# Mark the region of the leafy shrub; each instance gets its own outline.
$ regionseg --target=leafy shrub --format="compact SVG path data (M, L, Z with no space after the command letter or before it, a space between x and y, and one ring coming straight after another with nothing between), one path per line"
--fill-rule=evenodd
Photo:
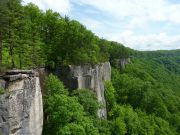
M4 88L2 87L0 87L0 94L4 94L5 92Z

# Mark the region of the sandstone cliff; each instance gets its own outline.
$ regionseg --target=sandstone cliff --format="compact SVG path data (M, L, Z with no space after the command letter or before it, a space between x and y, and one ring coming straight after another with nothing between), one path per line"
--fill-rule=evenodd
M86 65L83 65L75 67L71 66L65 67L61 67L57 68L54 74L59 77L61 81L63 81L64 84L66 88L69 88L69 90L74 90L78 88L81 89L81 88L85 88L91 90L96 93L97 97L99 102L102 102L106 107L106 102L104 94L104 89L105 85L104 80L110 80L111 78L111 67L109 62L105 62L107 63L100 64L94 65L96 66L91 66L90 64ZM99 109L98 116L99 114L99 117L107 119L107 110L105 109Z
M0 95L0 133L2 133L5 135L41 135L42 131L43 121L43 110L42 97L38 73L31 70L10 70L12 71L7 71L5 76L0 81L0 87L4 87L5 93Z
M118 62L119 67L120 65L120 71L123 67L124 69L127 63L128 65L130 62L130 58L118 58L117 60Z

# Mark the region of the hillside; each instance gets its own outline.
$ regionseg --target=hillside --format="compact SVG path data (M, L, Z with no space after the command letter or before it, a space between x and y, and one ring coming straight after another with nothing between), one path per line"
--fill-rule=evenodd
M121 124L124 124L124 131L127 134L180 134L179 128L180 124L179 121L180 117L180 105L179 107L180 99L180 57L178 53L176 53L180 50L174 50L170 51L161 51L143 52L133 51L137 54L131 57L131 63L125 67L119 75L117 70L113 69L112 72L112 84L115 90L114 95L115 99L114 100L116 106L110 108L111 114L108 114L113 121L118 119Z
M157 54L160 52L158 51L147 52L154 55L150 56L147 55L143 56L140 55L148 53L146 52L137 52L137 56L131 56L131 63L129 64L119 72L119 68L116 59L113 59L111 73L111 81L106 81L105 95L107 103L108 118L107 120L99 119L96 114L98 103L93 104L94 100L89 99L89 92L84 90L75 90L73 96L78 97L78 102L84 107L85 111L87 117L93 121L93 128L95 132L92 134L99 134L114 135L118 134L123 135L156 135L154 134L163 135L178 135L180 132L180 83L180 74L179 70L180 64L180 55L179 57L176 49L171 51L163 51L163 55ZM60 127L61 131L65 130L64 127ZM48 132L44 130L44 134L48 134ZM96 105L96 109L91 107ZM75 129L70 133L74 133ZM46 124L44 129L47 129ZM91 118L91 114L94 113ZM85 134L90 134L86 132Z

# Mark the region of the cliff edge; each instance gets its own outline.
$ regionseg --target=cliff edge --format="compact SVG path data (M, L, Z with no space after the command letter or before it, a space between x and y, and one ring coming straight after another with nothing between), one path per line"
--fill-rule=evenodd
M124 69L126 65L130 63L130 58L118 58L117 60L119 67L120 65L120 71L123 67Z
M111 67L109 62L105 62L105 63L98 64L94 66L90 65L92 64L78 66L76 67L72 66L64 67L58 67L54 73L55 75L59 77L61 81L63 81L64 84L67 89L68 87L70 91L72 90L86 88L84 89L88 89L94 92L95 92L99 102L100 102L106 107L106 101L104 94L105 84L104 80L110 80L111 78ZM104 108L106 109L99 109L98 115L100 118L104 118L107 119L107 112L106 108Z
M42 97L38 73L31 70L11 70L6 72L6 75L4 75L1 80L0 78L0 82L1 92L3 88L4 89L4 93L0 95L0 133L2 133L5 135L41 135L42 131L43 121L43 110Z

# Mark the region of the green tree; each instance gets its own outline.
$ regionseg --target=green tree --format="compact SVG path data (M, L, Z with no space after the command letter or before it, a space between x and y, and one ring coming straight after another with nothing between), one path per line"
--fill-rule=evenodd
M23 8L21 4L20 5L20 1L16 0L7 0L6 3L8 9L7 18L7 24L8 26L7 31L7 35L5 37L5 42L9 48L10 50L10 52L12 64L13 69L15 67L14 56L14 48L18 45L18 41L20 41L19 34L21 34L17 31L19 30L23 27L20 27L25 25L20 25L24 23L23 18L24 20Z
M1 8L0 13L0 71L1 73L2 59L2 54L3 44L2 46L3 40L3 36L5 33L6 30L7 32L7 25L8 27L7 23L8 15L7 17L8 13L8 10L6 2L8 1L5 0L0 0L0 10Z
M59 81L57 77L50 74L46 81L45 85L47 90L46 93L47 93L45 97L44 98L44 114L45 116L43 128L43 133L44 135L55 134L63 134L61 135L71 134L76 135L81 134L98 135L98 129L94 126L93 121L91 118L87 117L83 107L79 102L78 104L78 98L76 97L71 97L67 95L69 94L66 88L65 90L62 82Z
M33 64L38 65L44 64L44 55L42 49L41 49L43 45L41 34L42 25L43 21L44 14L43 13L39 8L39 7L33 4L34 3L30 3L23 8L25 8L25 12L27 12L29 21L28 24L28 32L27 30L28 36L28 43L31 49L29 49L29 50L32 55L32 60Z
M106 85L105 86L105 95L107 104L107 108L108 114L111 119L112 116L110 115L113 115L112 112L111 112L116 105L116 100L115 96L116 92L114 89L114 87L113 87L111 82L109 81L105 81Z
M54 68L58 65L61 64L64 59L65 59L63 49L64 51L64 47L62 43L63 39L63 35L65 31L63 30L65 26L65 22L64 20L59 13L55 12L54 12L51 10L47 10L45 15L43 19L42 33L43 37L43 41L44 43L42 49L43 47L44 54L46 54L46 65L52 68Z
M113 123L113 125L112 134L117 135L125 135L127 133L126 126L126 125L123 120L122 121L120 117L117 117Z
M99 104L97 100L97 96L96 98L95 93L91 92L89 91L91 90L85 89L76 89L78 90L74 90L71 95L76 97L78 98L78 102L84 107L84 111L85 111L87 116L91 116L98 119L98 114L97 116L98 112Z

